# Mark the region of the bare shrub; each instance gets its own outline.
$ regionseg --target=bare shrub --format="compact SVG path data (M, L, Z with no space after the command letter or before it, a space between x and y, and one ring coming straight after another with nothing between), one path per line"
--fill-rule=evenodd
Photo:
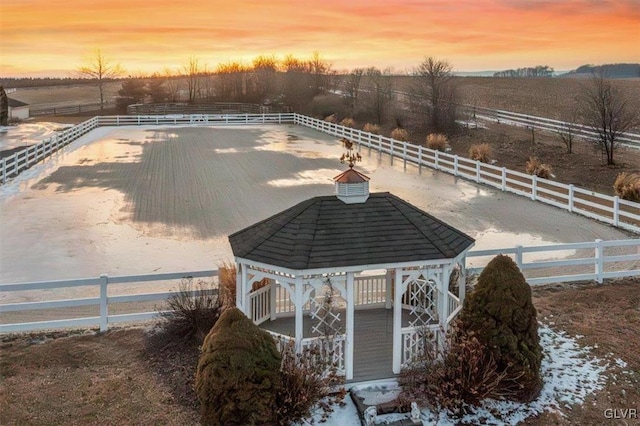
M491 147L486 143L481 144L475 144L470 147L469 151L469 155L471 159L485 163L489 163L491 161L492 153Z
M163 310L160 315L166 321L163 325L164 334L168 337L168 343L174 340L189 342L201 342L217 321L223 309L221 298L218 294L218 287L214 284L200 280L194 284L192 277L181 280L177 292L167 299L167 310Z
M391 133L391 138L392 138L399 141L407 141L409 137L409 134L406 129L400 128L395 128Z
M431 149L441 151L445 151L448 144L448 139L446 135L433 133L427 136L426 143L427 147Z
M331 123L336 124L338 123L337 118L335 114L333 114L326 116L324 119L324 121Z
M547 164L543 163L536 157L530 157L526 163L525 168L526 172L530 174L535 175L542 178L549 179L552 177L552 168Z
M344 381L343 377L338 375L337 364L332 362L333 352L329 350L324 350L319 346L305 347L301 353L296 354L293 340L286 342L282 340L280 344L280 354L282 359L281 376L281 386L276 393L275 411L274 416L278 425L287 425L299 422L304 419L311 417L315 410L321 410L323 419L326 419L333 410L332 406L336 404L342 405L346 390L340 386Z
M356 124L353 118L348 117L341 120L340 125L347 127L355 128L356 126Z
M401 372L399 382L403 390L403 399L415 400L437 409L445 409L455 416L462 416L466 405L476 405L486 398L500 398L505 396L501 386L505 379L506 373L498 371L493 357L484 345L480 343L474 333L465 331L454 325L440 348L430 332L424 335L424 348L420 356Z
M379 125L370 123L366 123L363 128L363 131L374 134L378 135L379 134L381 129Z
M225 306L235 306L236 298L236 282L237 270L235 264L224 262L218 268L219 292L220 290L221 303Z
M618 175L613 186L616 195L625 200L636 202L640 202L640 174L622 172Z

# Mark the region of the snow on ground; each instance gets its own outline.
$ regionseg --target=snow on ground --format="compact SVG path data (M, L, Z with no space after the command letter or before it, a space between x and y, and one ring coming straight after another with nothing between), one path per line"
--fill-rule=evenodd
M16 125L1 127L0 136L0 151L22 147L26 147L30 145L35 144L55 135L58 131L73 126L69 124L64 124L44 122L38 123L21 123Z
M540 396L532 402L524 404L507 401L487 400L479 407L473 408L472 414L468 414L460 419L453 418L444 413L437 413L427 409L422 410L423 424L446 426L460 424L513 425L523 421L527 418L545 412L561 412L561 407L584 403L587 396L601 389L605 383L605 374L610 366L609 362L592 356L589 347L580 347L574 338L561 331L555 331L547 326L541 325L539 329L540 340L544 353L541 369L544 383ZM346 406L338 409L324 424L338 426L359 424L356 408L349 397L345 398ZM395 414L378 416L378 421L394 421L403 416ZM616 366L624 362L620 360L615 362Z

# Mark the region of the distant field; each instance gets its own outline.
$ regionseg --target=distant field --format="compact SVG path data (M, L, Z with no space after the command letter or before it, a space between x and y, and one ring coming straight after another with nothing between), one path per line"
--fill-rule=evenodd
M575 98L580 92L583 85L588 83L587 79L567 78L504 78L482 77L457 77L459 84L459 92L462 103L488 108L499 109L567 121L571 120L571 113L575 108ZM614 80L614 84L621 86L628 95L635 108L640 110L640 78ZM398 90L410 90L411 77L398 77L396 81Z
M94 84L85 84L83 85L56 86L25 88L20 88L11 94L10 97L27 103L32 107L50 107L75 106L80 104L99 103L100 99L98 86ZM122 84L121 82L111 82L104 85L105 93L105 102L113 104L116 95Z
M455 77L459 82L460 99L462 103L484 107L504 110L568 121L572 119L572 112L575 108L575 98L580 92L582 86L588 82L584 79L568 78L504 78L482 77ZM55 86L19 89L10 96L34 107L73 106L99 102L99 92L96 84L85 84L87 85ZM615 80L615 84L621 86L628 95L633 107L640 111L640 78ZM105 99L112 104L121 86L121 81L105 84ZM412 77L394 77L394 86L396 90L410 91Z

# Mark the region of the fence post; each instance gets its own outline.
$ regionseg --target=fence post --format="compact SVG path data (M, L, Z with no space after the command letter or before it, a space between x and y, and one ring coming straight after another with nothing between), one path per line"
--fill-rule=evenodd
M454 158L454 176L458 176L458 155L455 155Z
M108 328L108 300L107 295L108 275L101 275L100 278L100 331L106 331Z
M394 140L393 137L390 141L390 159L391 165L393 165L394 147Z
M276 319L277 317L277 284L275 280L271 280L270 288L269 293L270 291L270 320L272 321Z
M6 162L7 158L3 158L2 161L2 183L5 183L6 181Z
M476 183L480 183L480 161L476 160L476 180L475 178Z
M403 141L403 153L404 167L406 170L407 156L407 145L406 141Z
M501 184L501 189L504 193L506 190L506 167L502 167Z
M614 198L613 211L613 225L617 227L619 226L619 218L620 200L619 196L615 196Z
M437 171L439 167L439 152L437 149L434 154L434 166Z
M422 147L420 144L418 147L418 157L419 173L421 173L422 167Z
M533 174L535 175L532 175L531 190L531 200L535 201L536 200L537 186L537 175Z
M119 116L120 115L116 116L116 126L119 126L120 125L119 120Z
M603 239L596 239L595 242L596 242L595 253L596 261L595 268L596 280L598 284L603 284L604 264L604 254Z
M572 184L569 185L568 200L568 210L569 212L573 212L574 208L574 185Z
M521 245L516 245L515 249L516 249L515 253L515 257L516 263L519 269L522 270L523 258L523 246Z

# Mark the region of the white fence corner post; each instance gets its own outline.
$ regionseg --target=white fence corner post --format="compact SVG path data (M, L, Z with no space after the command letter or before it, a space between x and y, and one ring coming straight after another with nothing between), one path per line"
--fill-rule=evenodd
M614 198L613 209L613 225L616 227L620 226L619 225L619 218L620 200L619 196L616 195Z
M596 280L598 284L602 284L604 277L604 247L602 239L596 239L595 256L596 260L595 268Z
M108 279L108 275L101 275L100 278L100 331L106 331L108 328L108 298L107 293Z
M532 176L531 187L531 200L536 201L537 195L537 175L533 174Z
M523 258L523 246L521 245L516 245L515 250L515 260L518 267L522 272Z

